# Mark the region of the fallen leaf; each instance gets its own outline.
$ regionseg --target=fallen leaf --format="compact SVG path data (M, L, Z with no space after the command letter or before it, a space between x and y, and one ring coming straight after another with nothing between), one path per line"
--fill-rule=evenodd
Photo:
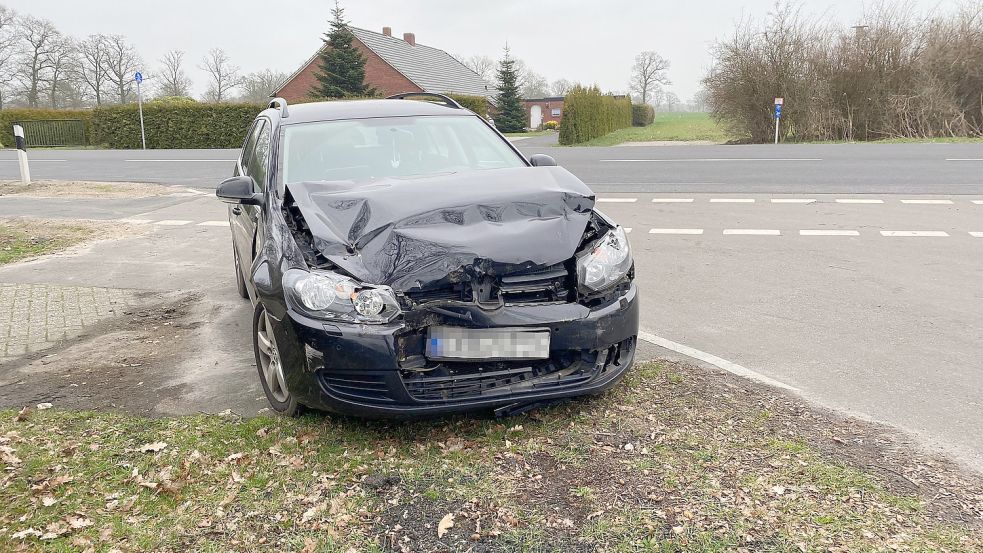
M311 538L307 537L309 538L305 538L305 545L301 552L302 553L315 553L317 546L317 542Z
M49 507L57 503L57 499L51 496L46 496L41 498L42 505L46 507Z
M25 421L31 412L31 408L27 406L23 407L14 418L14 422L20 422Z
M32 528L28 528L21 531L12 534L13 539L24 539L31 535L39 537L43 534L41 532Z
M454 526L454 513L449 513L443 517L438 524L437 529L437 534L438 538L442 538L449 530L450 528Z
M37 410L43 410L50 409L54 406L52 404L47 402L43 402L36 405Z
M165 442L154 442L142 445L139 449L140 453L158 452L162 450L168 446Z
M69 516L66 520L72 529L79 529L88 527L93 525L93 521L85 517Z

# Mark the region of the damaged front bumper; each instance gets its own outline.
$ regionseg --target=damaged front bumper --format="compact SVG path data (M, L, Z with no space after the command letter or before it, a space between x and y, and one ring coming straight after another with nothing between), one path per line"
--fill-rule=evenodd
M361 416L384 417L417 416L487 409L603 392L613 386L633 363L638 329L639 311L636 286L632 282L610 298L589 307L578 303L508 305L489 312L472 305L460 305L413 320L412 314L391 324L373 325L330 323L310 319L291 311L274 327L289 389L302 404L319 409ZM513 327L548 328L550 332L550 355L548 359L528 360L438 362L421 358L427 323L476 328ZM462 316L447 316L450 310Z

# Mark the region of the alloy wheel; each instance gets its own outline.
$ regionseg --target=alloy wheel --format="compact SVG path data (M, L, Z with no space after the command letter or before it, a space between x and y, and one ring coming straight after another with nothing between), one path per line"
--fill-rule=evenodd
M257 342L262 375L271 396L278 402L286 402L289 395L285 382L280 355L276 344L268 314L264 310L257 322Z

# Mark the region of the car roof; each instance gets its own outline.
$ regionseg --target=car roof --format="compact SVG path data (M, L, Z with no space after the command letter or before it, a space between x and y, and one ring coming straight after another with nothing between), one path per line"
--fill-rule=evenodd
M287 106L288 117L280 119L280 125L286 125L322 121L386 117L419 116L475 116L470 110L449 107L426 101L398 99L373 99L369 100L345 100L292 104ZM274 108L268 111L279 111Z

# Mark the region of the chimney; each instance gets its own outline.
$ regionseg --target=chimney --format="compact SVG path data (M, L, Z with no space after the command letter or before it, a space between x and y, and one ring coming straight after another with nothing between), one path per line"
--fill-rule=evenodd
M404 33L403 37L404 41L408 43L409 45L414 46L416 45L415 34L413 33Z
M387 26L388 27L383 27L382 32L384 36L392 37L392 28Z

